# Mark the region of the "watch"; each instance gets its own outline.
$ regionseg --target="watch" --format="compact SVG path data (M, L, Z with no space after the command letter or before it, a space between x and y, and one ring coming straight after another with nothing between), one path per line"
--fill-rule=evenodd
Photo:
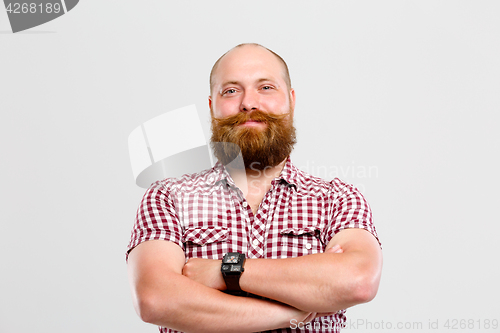
M237 252L230 252L224 255L221 266L221 272L227 287L227 293L238 295L244 294L240 287L239 282L241 275L244 271L245 255L241 253Z

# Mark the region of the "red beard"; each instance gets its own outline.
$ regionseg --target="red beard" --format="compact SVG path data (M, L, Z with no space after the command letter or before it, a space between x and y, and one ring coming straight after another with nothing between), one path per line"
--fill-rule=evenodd
M257 110L250 112L240 112L236 115L221 119L217 119L212 116L212 131L211 144L215 155L222 164L227 165L236 158L241 151L244 163L246 169L250 169L263 170L267 167L273 167L277 165L290 155L296 140L296 131L293 125L293 118L291 118L291 112L287 114L270 114ZM250 120L267 123L265 128L238 126Z

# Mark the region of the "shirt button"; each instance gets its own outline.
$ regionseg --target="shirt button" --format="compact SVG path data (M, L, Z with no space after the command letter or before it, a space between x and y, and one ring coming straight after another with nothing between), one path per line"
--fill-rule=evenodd
M255 238L252 242L254 246L258 246L259 245L259 241L256 239Z
M243 202L243 207L246 208L248 207L248 203L247 202Z
M306 244L306 249L310 250L312 247L313 246L309 243Z

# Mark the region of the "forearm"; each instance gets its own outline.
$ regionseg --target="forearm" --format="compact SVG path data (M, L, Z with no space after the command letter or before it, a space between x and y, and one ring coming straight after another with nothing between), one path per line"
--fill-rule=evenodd
M289 326L291 318L303 322L309 314L278 302L228 295L218 290L205 286L182 275L182 269L185 261L182 249L175 244L163 241L148 241L137 246L129 255L128 268L135 308L141 319L147 322L185 332L253 332Z
M378 284L377 277L357 267L367 267L357 260L356 255L351 253L336 254L332 253L323 253L295 258L281 259L249 259L245 265L245 270L240 280L240 285L243 290L288 304L306 311L327 312L334 312L361 303L368 301L372 298L373 285Z
M378 243L372 235L361 229L344 230L335 236L329 244L325 253L309 255L295 258L279 259L254 259L247 260L240 282L242 289L249 292L276 300L306 311L325 312L334 312L361 303L368 302L376 295L380 279L382 264L382 254ZM342 251L332 251L341 246Z
M166 278L169 282L161 291L157 289L142 293L142 299L141 316L144 321L161 326L167 327L185 332L251 332L267 330L289 326L292 319L303 320L308 314L283 304L275 302L246 297L236 297L202 285L182 276L171 276Z
M278 259L247 259L239 283L242 290L287 304L307 312L330 313L361 303L370 301L376 295L380 278L382 263L382 257L379 245L373 236L361 228L343 231L337 234L328 245L326 252L294 258ZM223 291L226 287L220 271L221 260L216 260L193 258L184 265L183 274L193 280L211 288Z

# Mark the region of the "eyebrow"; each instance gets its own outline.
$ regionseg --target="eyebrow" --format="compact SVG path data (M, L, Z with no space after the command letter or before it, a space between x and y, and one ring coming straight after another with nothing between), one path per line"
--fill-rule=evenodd
M226 81L228 82L224 82L224 83L220 85L222 86L235 84L239 84L239 82L237 81Z
M276 80L275 80L268 78L261 78L257 80L257 83L266 82L264 81L269 81L275 83L279 86L279 85ZM223 86L235 84L240 84L240 81L227 81L220 85Z

